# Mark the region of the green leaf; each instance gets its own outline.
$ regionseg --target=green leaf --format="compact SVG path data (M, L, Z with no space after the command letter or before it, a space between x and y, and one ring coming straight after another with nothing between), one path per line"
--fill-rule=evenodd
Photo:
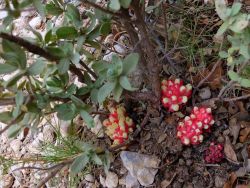
M2 43L2 45L4 52L8 52L16 54L16 55L18 58L17 62L19 66L20 69L25 69L26 67L26 55L24 51L21 47L16 44L12 42L10 42L7 40L3 40Z
M228 29L229 25L229 21L227 20L220 26L219 30L218 30L216 35L220 35L219 36L224 34L224 32Z
M100 157L95 153L91 156L93 157L91 158L94 163L98 165L102 165L103 163Z
M33 2L33 4L37 10L39 14L43 17L45 17L45 9L44 5L43 5L41 0L32 0Z
M234 21L234 23L229 26L229 30L230 28L233 32L237 33L240 33L248 26L249 22L249 21L246 14L242 14L238 16L237 17Z
M46 89L50 92L55 93L59 93L63 91L64 83L58 78L54 76L55 77L49 77L46 82Z
M7 134L9 138L13 138L14 137L19 133L22 128L22 127L16 124L12 125L7 131Z
M116 11L120 10L121 5L120 4L119 0L111 0L109 6L110 8Z
M249 88L250 86L250 80L249 79L241 78L239 82L241 86Z
M24 96L22 92L20 91L18 91L15 98L16 104L17 106L21 106L23 104L24 100Z
M0 64L0 74L5 74L10 73L18 69L17 67L11 64L5 63L4 64Z
M59 58L64 57L66 56L64 52L61 48L57 47L50 46L46 47L46 50L55 56Z
M57 65L59 73L62 74L66 73L69 69L70 64L70 60L66 58L64 58L60 60L58 65Z
M46 66L46 64L43 60L39 59L37 59L36 62L31 65L28 69L28 74L31 75L37 75L41 74L44 70Z
M0 122L5 123L6 123L12 120L12 117L11 112L7 111L5 112L1 112L0 115Z
M46 7L45 7L48 14L50 14L54 16L58 16L63 13L63 10L59 7L52 3L46 4Z
M99 90L95 88L93 89L92 89L90 94L92 102L93 101L94 102L98 102L98 94Z
M115 86L115 82L109 82L105 83L99 90L98 93L98 102L101 103L107 98L105 97L108 97L110 93L111 93Z
M126 57L123 62L123 70L122 74L126 75L134 71L135 70L137 65L139 61L139 55L136 53L132 53L127 56Z
M94 126L94 121L92 117L93 116L90 116L88 112L84 110L80 110L80 114L82 118L85 122L86 123L88 128L93 128Z
M132 0L120 0L120 3L123 8L129 8L130 5Z
M227 19L229 15L227 10L228 10L227 8L226 1L222 0L215 0L215 3L216 11L218 15L222 20L226 20Z
M72 27L68 26L69 27L64 26L66 27L59 27L61 28L57 29L56 34L59 39L72 39L77 37L78 35L78 33L76 29L74 28L76 27Z
M68 4L66 8L66 16L69 17L67 18L71 20L76 27L80 27L81 25L81 17L78 9L72 4Z
M55 106L55 110L57 113L57 115L59 119L67 121L67 120L71 120L76 116L76 112L77 110L74 104L72 103L68 104L60 104Z
M230 70L229 72L228 70L228 75L230 79L234 81L238 81L240 77L239 76L236 72Z
M45 37L44 41L45 39L45 43L49 43L52 37L52 30L50 30L46 33Z
M8 80L3 83L3 86L6 88L12 86L17 83L18 80L23 76L25 76L23 75L27 72L25 71L20 71L18 72L14 75Z
M220 58L228 58L228 53L224 51L220 51L219 54Z
M83 169L84 171L84 169L89 162L89 156L85 153L83 153L83 154L75 159L72 164L70 168L71 172L75 174L76 174L82 171Z
M117 83L114 89L113 90L113 95L116 102L119 102L123 89L120 84Z
M84 95L90 92L91 89L87 86L85 86L81 88L77 91L77 95Z
M235 3L234 3L231 9L231 13L230 16L234 16L239 13L240 10L242 6L242 4L238 2L237 2Z
M134 91L138 89L137 88L133 88L130 83L127 76L121 76L119 80L120 85L125 89L130 91Z
M103 35L108 35L111 29L111 23L110 22L106 22L102 24L100 28L100 33Z

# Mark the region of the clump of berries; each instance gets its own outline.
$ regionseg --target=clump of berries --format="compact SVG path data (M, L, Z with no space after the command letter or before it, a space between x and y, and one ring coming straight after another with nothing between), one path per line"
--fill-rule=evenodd
M183 86L183 81L179 79L174 79L176 80L162 80L161 85L162 98L161 98L163 106L168 109L172 112L177 111L185 104L186 104L188 100L191 96L192 92L192 87L190 84L184 85Z
M129 133L133 132L135 125L133 121L130 117L127 116L125 108L121 106L116 106L118 107L114 107L110 108L110 112L111 112L108 119L104 120L103 124L106 128L106 134L114 141L112 145L116 145L124 143L124 141L128 140Z
M207 150L206 149L204 160L205 158L206 163L216 163L220 162L223 158L224 157L223 150L223 145L221 144L216 144L213 142L212 142Z
M194 145L199 144L203 141L204 137L203 135L203 131L210 131L211 126L214 124L214 120L212 115L211 108L201 107L194 107L192 111L190 116L186 116L183 121L182 121L178 123L177 132L177 136L181 141L184 145Z

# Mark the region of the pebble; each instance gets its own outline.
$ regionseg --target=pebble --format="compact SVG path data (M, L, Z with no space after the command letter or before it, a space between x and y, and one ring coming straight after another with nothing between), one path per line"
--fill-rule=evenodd
M209 99L211 96L211 91L209 87L205 87L205 88L200 89L199 94L198 94L201 99L206 100L204 99Z
M106 175L106 178L105 183L106 187L110 188L114 188L117 187L118 183L118 178L117 174L114 173L109 171Z
M89 182L94 182L95 180L93 175L89 174L88 174L84 176L84 179Z

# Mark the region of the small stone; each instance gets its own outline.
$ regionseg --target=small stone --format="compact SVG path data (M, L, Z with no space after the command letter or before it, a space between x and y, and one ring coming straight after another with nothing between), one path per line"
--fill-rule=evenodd
M88 174L86 175L85 175L84 179L89 182L94 182L94 180L95 180L93 175L89 174Z
M201 99L206 100L204 99L209 99L211 96L211 91L209 87L204 87L206 88L202 88L199 92L199 95Z
M167 137L167 134L163 133L165 134L161 134L159 137L157 142L160 143L164 141Z
M126 188L139 188L140 186L140 185L137 179L134 177L128 172L128 174L127 174L125 182L126 182L125 185L126 183Z
M105 183L106 187L110 188L114 188L117 187L118 183L118 178L117 174L114 173L109 171L106 175L106 178Z

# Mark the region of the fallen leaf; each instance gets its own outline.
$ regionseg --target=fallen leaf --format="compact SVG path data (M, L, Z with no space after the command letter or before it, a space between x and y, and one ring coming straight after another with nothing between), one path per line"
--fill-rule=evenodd
M223 69L221 64L219 64L216 68L213 73L204 83L204 84L208 84L212 90L214 90L220 88L221 88L221 78L224 73ZM215 63L211 63L206 69L199 71L198 70L198 74L192 77L194 84L196 85L202 80L209 74L210 74L212 68Z
M236 174L233 172L230 174L230 176L228 180L224 185L223 188L233 188L236 180L237 178Z
M238 138L241 127L240 126L237 122L237 119L236 118L232 118L231 120L230 118L229 125L230 134L233 136L233 140L232 144L236 144L236 142Z
M235 162L237 162L237 157L235 152L230 141L229 137L228 136L224 137L226 138L226 140L224 148L224 152L226 156L229 160L231 160Z
M240 134L239 139L241 143L243 143L247 141L249 139L250 135L250 122L245 121L241 121L240 124L242 129L240 130Z

